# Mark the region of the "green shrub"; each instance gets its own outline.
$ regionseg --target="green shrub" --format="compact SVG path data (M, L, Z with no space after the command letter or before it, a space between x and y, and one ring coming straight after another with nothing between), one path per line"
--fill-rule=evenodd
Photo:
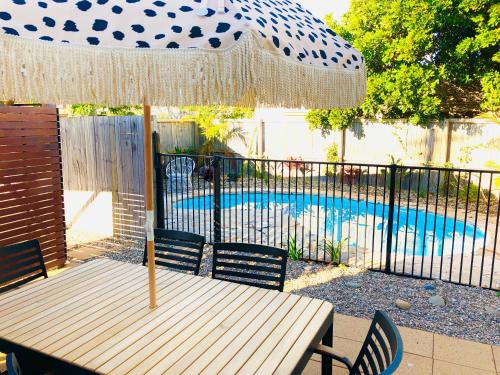
M334 244L332 241L328 240L325 241L325 250L327 254L328 254L330 258L330 262L335 264L339 264L341 252L344 246L344 244L348 239L346 238Z
M301 250L297 247L296 236L289 238L288 243L288 251L289 255L288 255L290 260L295 261L299 260L302 256L303 255Z
M336 163L339 161L338 148L337 144L335 143L333 143L327 150L326 159L327 161L332 163Z

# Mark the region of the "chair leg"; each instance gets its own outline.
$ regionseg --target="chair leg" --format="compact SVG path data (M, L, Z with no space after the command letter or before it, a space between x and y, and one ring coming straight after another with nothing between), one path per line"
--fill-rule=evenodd
M321 374L324 375L332 375L332 362L333 362L331 357L324 355L322 355L322 363ZM332 322L329 326L324 336L323 335L322 343L323 345L331 347L333 344L333 320L332 318Z

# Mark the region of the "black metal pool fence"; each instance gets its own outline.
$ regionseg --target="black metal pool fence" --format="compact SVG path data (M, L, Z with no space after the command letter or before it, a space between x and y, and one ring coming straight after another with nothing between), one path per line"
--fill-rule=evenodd
M500 171L357 163L333 163L296 160L276 160L219 156L156 154L157 225L164 228L187 231L205 235L208 242L228 241L257 243L288 248L291 256L307 260L343 264L414 277L435 279L498 290L500 286L500 274L497 257L499 220ZM194 160L194 170L189 171L190 160Z

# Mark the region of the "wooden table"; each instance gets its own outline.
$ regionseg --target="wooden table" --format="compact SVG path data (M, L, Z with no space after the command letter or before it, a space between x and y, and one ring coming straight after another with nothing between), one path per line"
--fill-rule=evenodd
M325 301L160 269L157 270L158 308L150 310L148 306L148 277L146 267L109 260L96 260L74 268L55 276L0 295L0 351L11 351L34 355L53 363L65 365L69 373L136 374L222 373L226 374L243 373L279 374L300 373L311 357L311 349L322 339L331 345L333 306ZM324 361L325 371L331 363Z

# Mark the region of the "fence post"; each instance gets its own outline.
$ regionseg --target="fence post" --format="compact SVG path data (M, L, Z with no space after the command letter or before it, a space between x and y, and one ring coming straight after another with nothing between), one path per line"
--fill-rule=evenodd
M397 171L397 165L393 164L390 167L390 175L389 198L388 225L387 234L386 260L385 265L385 273L391 273L391 261L393 228L394 220L395 198L396 175Z
M213 159L214 177L214 217L213 215L214 221L214 242L221 242L221 208L220 204L221 198L221 184L220 186L221 179L220 160L221 160L220 156L215 155Z
M163 170L162 159L160 153L160 143L159 134L154 130L152 135L153 139L153 158L155 170L156 203L156 227L161 229L165 229L165 203L164 205L165 190L164 188L165 184Z

